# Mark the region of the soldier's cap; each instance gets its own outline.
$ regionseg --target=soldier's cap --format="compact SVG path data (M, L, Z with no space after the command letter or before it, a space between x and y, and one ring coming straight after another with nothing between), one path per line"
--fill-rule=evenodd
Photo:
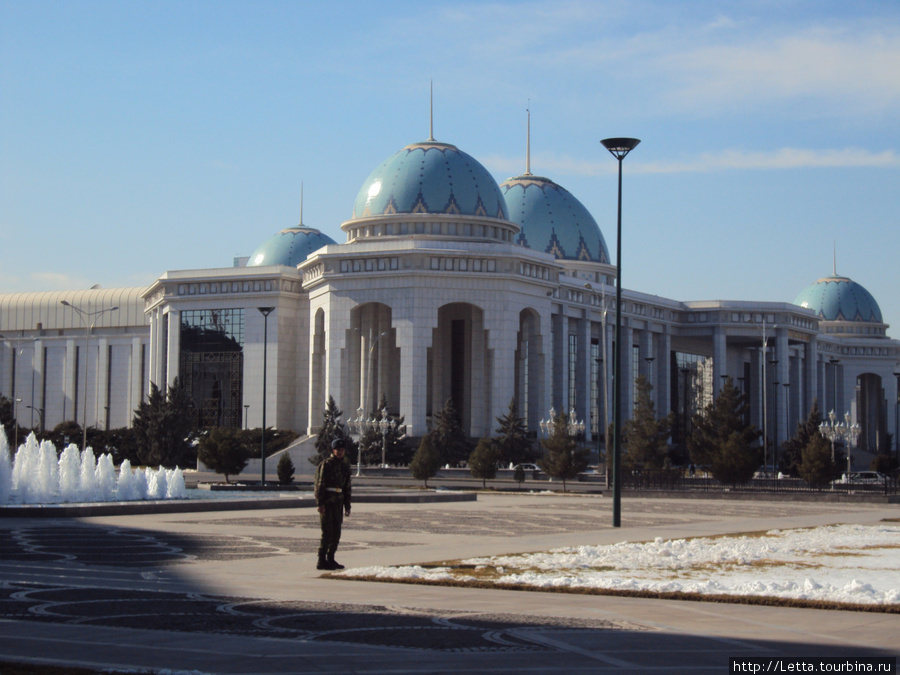
M341 448L346 449L346 447L345 443L343 439L334 439L331 444L331 448L334 449Z

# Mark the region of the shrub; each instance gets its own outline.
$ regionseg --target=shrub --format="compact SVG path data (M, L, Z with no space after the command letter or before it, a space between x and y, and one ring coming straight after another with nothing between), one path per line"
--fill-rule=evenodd
M280 485L288 485L293 482L294 477L295 467L289 453L286 452L281 455L276 467L276 471Z

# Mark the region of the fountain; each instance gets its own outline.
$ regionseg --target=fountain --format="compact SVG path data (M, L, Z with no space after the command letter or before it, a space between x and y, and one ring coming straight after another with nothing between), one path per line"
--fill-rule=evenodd
M90 446L83 451L71 443L60 454L49 440L38 442L34 434L30 434L24 444L20 445L11 462L8 440L4 431L0 426L0 505L23 504L44 504L177 499L186 498L184 477L180 469L169 470L162 468L155 470L150 468L133 470L128 460L123 461L117 474L110 454L102 454L97 460Z

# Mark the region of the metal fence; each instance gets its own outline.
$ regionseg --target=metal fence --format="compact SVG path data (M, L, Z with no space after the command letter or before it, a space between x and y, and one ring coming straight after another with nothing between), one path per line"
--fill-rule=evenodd
M821 492L895 495L900 494L900 481L895 477L888 477L879 482L846 482L836 481L823 487L813 487L800 478L787 477L783 478L754 478L744 484L722 483L708 474L687 475L679 470L645 470L622 474L622 488L634 490L707 491L784 492L797 492L814 493Z

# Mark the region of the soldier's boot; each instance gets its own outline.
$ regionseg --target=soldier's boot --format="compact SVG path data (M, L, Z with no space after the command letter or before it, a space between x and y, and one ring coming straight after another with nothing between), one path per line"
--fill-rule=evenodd
M327 559L325 554L323 553L318 556L317 570L331 570L335 569Z
M336 561L333 553L328 555L327 559L327 563L330 567L330 569L337 570L341 569L345 569L345 567Z

